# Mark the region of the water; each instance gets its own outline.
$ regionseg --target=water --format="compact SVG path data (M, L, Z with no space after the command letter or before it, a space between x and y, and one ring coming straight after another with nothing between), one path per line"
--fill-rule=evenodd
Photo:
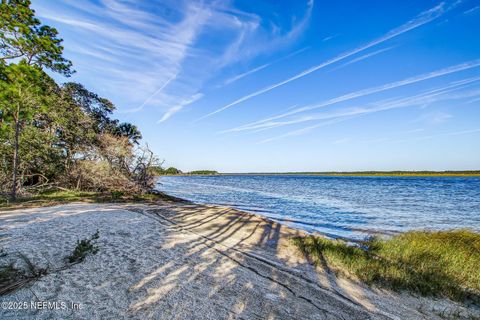
M160 177L158 189L168 194L200 203L217 204L229 206L263 215L271 219L311 232L319 232L332 237L340 237L352 239L360 239L372 234L390 234L415 229L442 230L456 228L468 228L480 231L480 177L349 177L286 175L233 175L229 176L176 176Z

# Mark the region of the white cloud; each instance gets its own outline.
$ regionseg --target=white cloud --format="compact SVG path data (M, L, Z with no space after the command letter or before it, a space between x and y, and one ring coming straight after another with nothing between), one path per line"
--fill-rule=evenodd
M344 138L336 140L335 140L330 143L336 145L340 144L344 144L350 142L350 139L348 138Z
M397 140L393 140L390 142L394 143L398 143L414 141L428 140L443 137L448 137L452 136L465 135L477 133L480 133L480 128L475 128L477 129L470 129L458 131L449 132L438 134L425 136L415 137L407 139Z
M419 27L434 20L453 7L454 5L446 7L444 1L438 5L428 10L423 12L415 18L390 31L381 37L374 40L364 45L350 51L345 52L327 61L312 67L298 74L287 79L264 88L242 97L197 119L198 121L216 114L232 107L250 99L301 78L325 67L354 55L391 39L409 31Z
M444 123L446 122L453 117L451 114L445 112L437 111L435 112L430 112L422 115L418 118L412 121L412 123L421 122L426 122L426 123L435 125Z
M357 58L351 60L343 64L336 68L337 69L342 68L349 65L356 63L377 55L381 53L385 52L394 48L393 46L385 48L384 48L368 53Z
M274 60L270 62L256 67L232 77L227 79L224 83L223 85L227 85L237 81L245 77L255 73L264 69L270 66L271 65L287 59L292 57L303 52L309 48L307 47L300 49L289 54L285 56Z
M367 107L353 107L331 112L327 112L305 116L286 121L269 123L272 128L281 126L301 123L309 121L320 121L318 124L295 130L280 135L275 137L264 140L262 142L268 142L291 136L297 136L308 132L316 128L332 124L365 115L395 109L421 105L427 103L431 103L446 100L463 99L480 95L480 89L458 92L455 91L462 88L454 88L451 86L446 86L441 88L413 96L390 101L389 102L373 104L373 106Z
M174 114L182 109L186 106L191 104L200 99L203 97L203 93L197 93L190 98L182 101L182 102L175 106L167 110L167 111L163 116L157 123L161 123L167 120Z
M226 132L231 132L249 130L270 127L277 127L281 125L301 122L300 121L280 122L276 120L304 112L329 106L337 103L344 102L357 98L408 85L446 75L466 70L480 66L480 60L475 60L428 73L419 75L402 80L366 89L353 92L334 98L325 101L320 103L297 108L282 114L237 127L223 131ZM480 77L475 77L473 78L465 79L452 84L440 90L444 90L451 88L474 82L480 80Z
M176 75L174 75L170 78L163 84L150 96L138 107L137 108L124 111L124 113L135 112L141 111L147 103L148 103L156 96L172 81L176 78Z
M260 23L263 18L254 13L241 11L235 8L231 2L196 2L185 0L177 1L167 0L160 2L138 1L102 0L97 2L85 1L62 0L52 4L46 1L33 4L39 17L47 19L69 37L65 37L65 46L69 49L67 54L75 56L74 65L78 72L76 76L96 80L94 90L108 93L112 92L116 98L115 102L121 112L139 112L150 106L165 112L162 121L167 119L187 105L198 99L191 100L201 90L204 83L222 68L247 56L251 57L268 48L275 48L294 40L307 25L314 2L309 0L303 17L277 35ZM265 40L261 46L250 47L259 34L263 34ZM215 45L211 46L203 39L215 34Z
M477 6L465 11L464 14L469 14L480 11L480 5L478 6Z

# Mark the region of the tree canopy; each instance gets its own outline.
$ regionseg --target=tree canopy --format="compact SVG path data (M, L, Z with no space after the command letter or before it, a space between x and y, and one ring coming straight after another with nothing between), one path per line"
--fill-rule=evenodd
M58 37L58 31L50 26L42 25L39 19L35 17L35 12L30 7L31 2L28 0L2 0L0 7L0 59L4 61L11 60L23 60L29 65L34 65L54 71L69 77L73 73L72 66L72 62L62 56L63 52L62 39Z

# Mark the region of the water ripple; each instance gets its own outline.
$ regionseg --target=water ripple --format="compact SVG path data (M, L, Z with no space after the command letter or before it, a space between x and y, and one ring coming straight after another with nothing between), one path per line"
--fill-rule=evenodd
M353 239L360 239L370 234L383 233L389 234L414 229L426 229L441 230L453 228L468 228L480 231L480 177L343 177L321 176L296 176L234 175L232 176L175 176L161 177L158 189L172 195L196 202L225 205L256 213L310 232L320 232L335 237L345 237Z

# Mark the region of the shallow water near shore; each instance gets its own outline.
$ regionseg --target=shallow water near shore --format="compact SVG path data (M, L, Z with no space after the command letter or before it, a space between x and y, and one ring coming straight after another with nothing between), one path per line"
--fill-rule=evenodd
M255 213L291 226L311 232L319 232L328 236L355 239L361 239L373 234L390 234L417 229L442 230L461 228L467 228L480 231L480 177L370 177L287 175L225 175L220 176L164 176L160 178L157 188L165 193L199 203L224 205Z

